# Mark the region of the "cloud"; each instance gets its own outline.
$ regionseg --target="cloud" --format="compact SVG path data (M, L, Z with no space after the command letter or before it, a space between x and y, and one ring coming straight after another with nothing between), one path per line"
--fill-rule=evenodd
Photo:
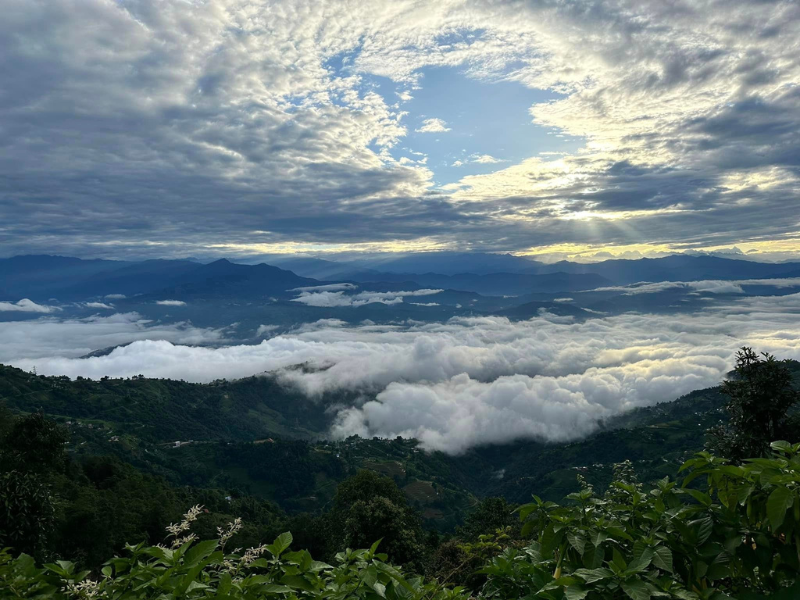
M75 359L91 352L140 340L166 340L178 344L222 344L226 338L223 330L196 328L187 323L159 324L134 313L119 313L108 316L96 316L80 319L61 319L53 317L43 317L35 320L0 322L0 339L4 340L0 348L0 363L13 364L20 360L33 367L38 359L53 360L63 360L70 365L70 359Z
M38 304L26 298L15 303L2 301L0 304L0 312L22 312L45 313L49 313L61 310L60 308L56 307Z
M322 307L357 307L372 303L381 303L390 305L402 303L405 297L427 296L442 292L442 289L422 289L413 291L373 292L362 292L352 295L345 295L343 291L329 291L315 292L305 291L291 301L303 303L309 306Z
M418 306L429 307L440 306L440 304L434 302L424 303L410 302L409 304Z
M736 348L746 344L783 358L800 358L800 293L781 296L732 298L689 316L630 314L574 322L544 314L527 321L513 322L501 317L454 318L446 322L350 326L338 320L322 320L264 340L258 345L227 345L223 331L197 329L183 323L171 326L150 323L133 314L66 322L52 319L0 324L0 335L11 343L3 346L0 360L42 373L90 377L144 375L200 381L242 377L268 371L277 372L282 380L313 397L344 390L360 392L368 401L342 410L330 435L418 436L426 447L456 453L479 444L507 442L516 439L564 440L580 438L595 430L602 420L635 407L671 400L694 389L715 385L733 365ZM91 350L134 341L104 356L78 359ZM310 368L301 370L289 368L301 364Z
M783 278L781 279L717 280L704 280L685 282L680 281L651 283L647 282L638 283L627 286L610 286L597 288L592 291L617 291L622 292L626 295L632 295L658 293L673 289L682 289L715 294L744 294L743 286L763 286L779 288L785 288L800 287L800 278Z
M162 256L344 247L360 244L379 249L461 247L510 251L558 245L655 245L678 249L741 245L752 240L796 254L800 247L795 220L778 218L796 209L800 159L800 71L794 42L800 35L800 6L791 0L762 3L746 0L604 0L575 3L443 0L434 8L408 0L369 3L328 0L310 10L302 0L209 2L6 0L0 30L0 77L9 91L0 101L0 216L4 254L59 250L66 253ZM404 165L392 154L420 118L408 94L425 87L437 68L454 69L486 85L501 80L548 93L519 118L520 127L545 128L554 142L531 148L531 156L493 172L439 185L432 167L413 162ZM455 117L438 112L419 130L446 130ZM574 143L566 153L559 139Z
M83 305L89 308L96 308L109 310L113 310L115 306L100 302L87 302Z
M337 283L333 284L328 284L315 286L297 287L289 291L312 292L335 291L353 290L357 289L358 285L347 283Z
M256 333L256 337L260 337L271 334L275 330L279 329L279 325L266 325L262 324L257 328Z
M563 297L565 298L555 298L554 297L553 302L563 303L572 302L574 298L567 297Z
M472 162L479 164L494 164L504 162L506 162L487 154L483 154L481 155L474 155L472 158Z
M422 125L414 131L424 133L438 133L451 131L446 122L439 118L430 118L424 120Z
M157 305L168 306L176 306L174 307L182 306L186 306L187 303L185 301L173 300L160 300L155 302Z

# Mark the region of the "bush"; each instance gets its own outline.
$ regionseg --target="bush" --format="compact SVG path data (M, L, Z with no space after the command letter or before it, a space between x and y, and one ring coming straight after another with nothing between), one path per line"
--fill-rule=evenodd
M523 533L534 534L534 541L521 550L509 549L494 559L481 571L489 577L481 594L487 598L518 598L566 600L677 598L688 600L800 598L800 443L774 442L772 458L747 459L742 466L733 466L726 460L702 452L681 467L690 471L680 487L665 478L653 489L644 493L628 468L620 469L606 495L598 498L589 485L567 497L571 506L561 506L538 499L518 510L525 523ZM704 492L687 486L702 480L705 484Z
M377 552L378 542L368 550L347 550L336 555L335 566L314 560L307 551L289 552L292 534L283 532L272 544L227 553L226 544L242 527L239 519L218 531L220 538L198 542L188 530L200 512L199 505L185 515L183 522L169 527L172 542L169 546L127 546L127 556L113 558L104 565L99 579L92 578L89 571L78 571L72 562L60 561L37 568L32 558L25 554L13 559L7 551L0 552L0 597L64 600L70 598L122 598L133 600L156 598L225 598L231 600L261 599L380 598L391 600L467 600L461 589L448 589L418 577L407 578L401 570L385 562L387 556Z

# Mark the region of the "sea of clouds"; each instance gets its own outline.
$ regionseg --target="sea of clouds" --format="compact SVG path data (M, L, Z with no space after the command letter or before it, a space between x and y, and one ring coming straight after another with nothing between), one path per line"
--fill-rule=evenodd
M220 378L235 378L271 371L312 397L340 390L363 391L364 403L341 410L330 432L335 438L349 435L417 437L426 447L456 454L479 444L506 442L523 438L564 441L587 436L605 419L635 407L671 400L692 390L717 384L732 366L736 350L744 344L786 358L800 359L800 293L781 296L740 298L693 314L671 315L629 314L578 321L545 313L528 321L514 322L502 317L454 318L442 323L403 322L392 325L364 324L353 326L332 319L305 325L250 345L231 341L232 330L196 328L187 323L153 324L134 313L69 320L46 316L34 320L0 323L0 362L43 373L98 378L102 376L123 377L140 374L205 382ZM78 358L93 350L128 343L103 356ZM317 369L288 369L301 363ZM265 324L258 335L275 332Z

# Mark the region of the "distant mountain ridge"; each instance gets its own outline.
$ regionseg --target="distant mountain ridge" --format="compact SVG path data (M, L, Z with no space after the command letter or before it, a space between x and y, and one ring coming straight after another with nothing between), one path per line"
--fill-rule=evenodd
M68 257L44 255L18 256L0 260L0 289L3 301L17 301L21 299L74 301L113 295L173 295L188 297L289 298L291 289L335 282L396 284L407 282L416 286L478 293L485 296L510 296L592 290L600 287L641 282L720 280L796 277L800 274L800 263L762 263L709 256L678 255L655 259L615 260L589 264L565 262L546 264L507 254L425 253L386 260L337 262L303 257L277 257L278 266L263 263L243 264L224 259L205 264L186 259L131 261L86 260Z

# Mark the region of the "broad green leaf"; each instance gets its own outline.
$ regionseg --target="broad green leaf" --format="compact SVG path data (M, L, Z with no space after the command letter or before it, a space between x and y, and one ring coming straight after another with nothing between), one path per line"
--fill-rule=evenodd
M187 568L193 567L205 558L214 552L218 544L218 540L208 540L197 543L186 552L183 565Z
M669 572L673 572L673 556L671 550L665 546L659 546L655 549L652 562L655 566L661 569Z
M777 530L783 523L787 510L792 506L794 499L792 492L787 487L776 487L770 495L767 501L767 516L772 526L773 530Z
M583 555L585 549L586 543L586 539L581 535L574 532L569 532L566 537L570 545L577 551L579 555Z
M568 600L582 600L588 595L589 591L581 586L576 585L572 585L565 588L564 591L565 598Z
M604 568L598 568L596 569L579 569L574 572L574 574L582 579L589 584L608 578L613 577L613 573L611 570Z
M712 505L712 500L710 496L698 490L692 489L684 489L683 491L691 496L701 504L707 507Z
M293 535L289 532L284 532L278 536L270 548L272 552L275 556L280 556L283 552L289 548L293 540Z
M782 441L776 441L771 443L770 446L773 450L778 451L785 452L789 453L792 452L792 446L789 442L780 440Z
M649 600L651 597L651 593L650 589L644 581L637 579L630 579L622 583L622 587L625 593L633 600Z
M287 575L281 578L281 583L282 583L292 588L299 589L309 592L313 592L315 590L314 586L309 583L305 578L299 575Z
M702 545L710 536L713 530L713 524L710 518L704 518L692 522L691 524L696 537L695 543L698 545Z

